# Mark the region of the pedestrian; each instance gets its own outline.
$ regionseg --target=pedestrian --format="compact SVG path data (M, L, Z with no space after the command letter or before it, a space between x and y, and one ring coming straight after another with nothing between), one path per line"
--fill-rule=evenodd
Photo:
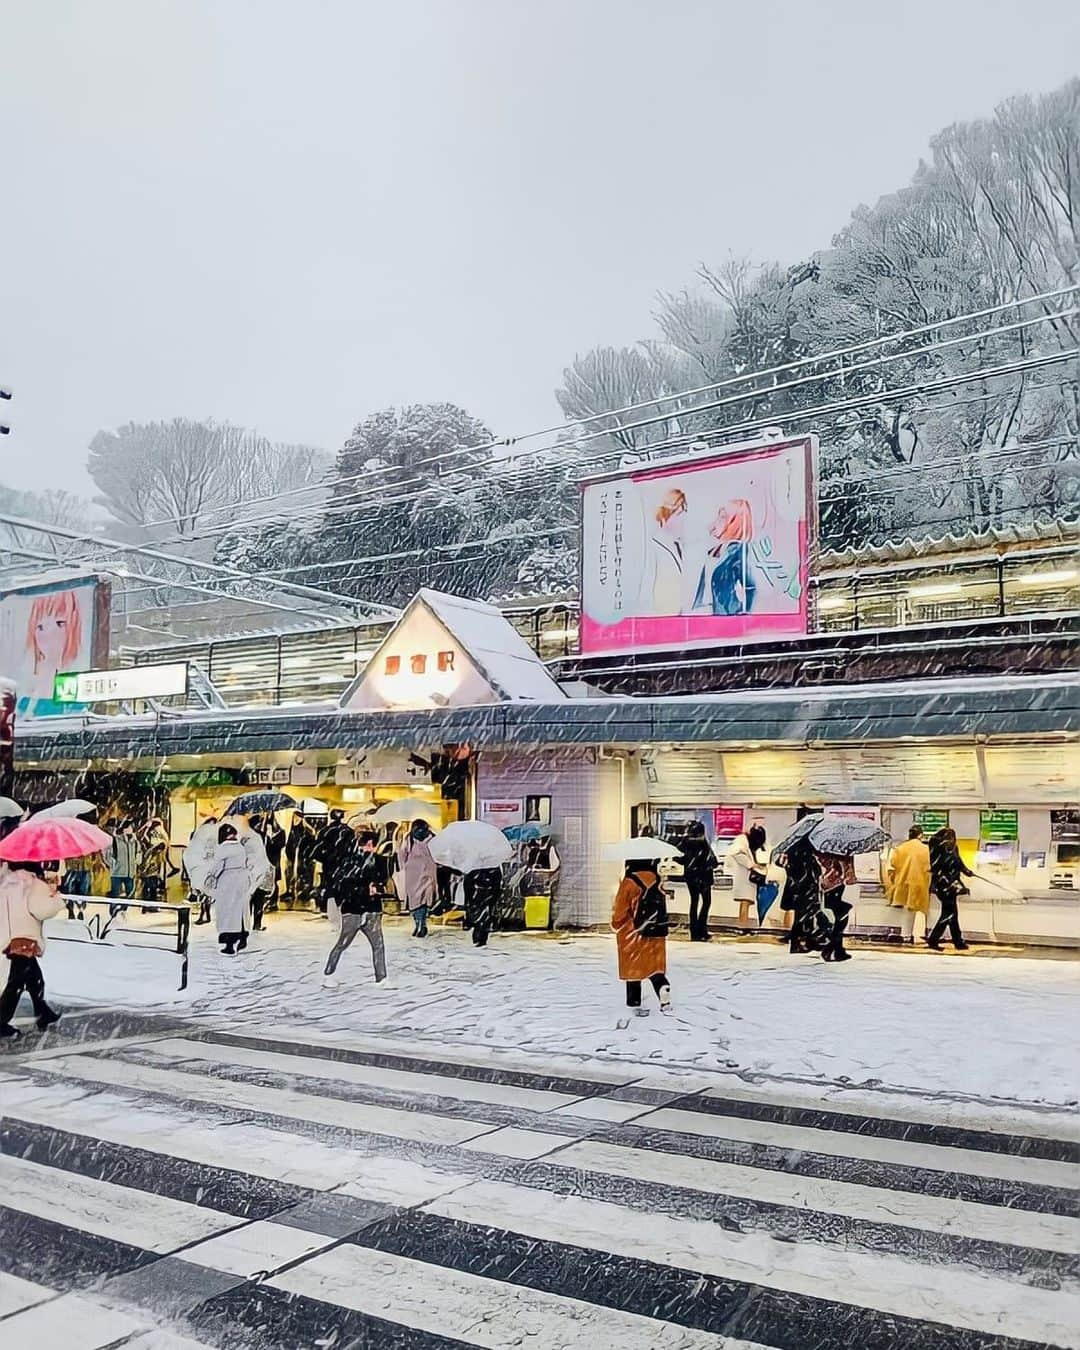
M437 897L437 869L427 842L435 834L427 822L421 819L413 822L406 837L397 853L399 884L399 899L412 917L414 926L412 937L427 937L427 916Z
M955 830L944 826L932 835L929 844L931 886L941 905L941 915L927 937L927 944L931 949L939 951L942 937L947 927L955 950L967 950L969 945L963 938L958 912L958 901L960 894L967 893L960 878L977 875L965 864L960 854Z
M140 898L144 903L153 903L163 899L165 888L165 875L168 859L168 838L160 818L153 818L148 823L141 840L141 851L137 868L137 880L139 884Z
M756 905L758 885L764 882L766 831L760 823L754 823L749 829L742 832L735 838L725 854L724 863L726 873L733 879L733 897L738 905L738 922L741 927L751 926L750 905Z
M285 842L283 854L285 866L285 889L286 903L293 906L309 899L314 877L314 861L310 855L315 842L315 834L301 812L294 812Z
M812 847L807 837L799 838L778 861L785 868L787 879L781 899L781 908L792 915L789 934L789 950L791 954L802 954L817 950L813 940L814 916L820 908L820 874Z
M335 973L341 956L359 933L363 933L371 948L375 984L382 983L386 978L385 946L382 930L382 898L387 873L385 862L377 852L377 836L373 831L365 830L355 835L353 844L348 854L342 854L336 867L333 897L340 911L341 925L336 941L327 958L323 981L324 987L336 987L339 983Z
M890 906L901 909L901 941L908 946L914 944L914 923L917 913L923 916L925 926L928 913L931 881L931 866L930 851L923 837L922 827L916 824L909 828L907 840L893 850L887 869L888 884L886 888Z
M708 930L708 921L711 904L714 876L718 863L701 821L692 821L687 831L680 860L689 896L689 926L690 940L704 942L711 940Z
M123 819L116 828L111 846L106 852L105 857L110 873L110 897L114 899L132 899L135 892L135 882L140 856L139 844L131 819Z
M262 840L269 865L273 870L273 880L267 891L263 907L270 912L276 910L282 872L282 858L287 840L286 834L272 813L265 816L255 816L251 818L251 824Z
M653 985L662 1014L671 1012L670 984L666 972L666 939L669 926L665 899L654 860L644 859L626 862L624 876L615 895L611 923L616 935L619 977L626 984L626 1005L639 1016L648 1016L648 1010L642 1007L642 981L647 980Z
M338 807L330 812L328 823L321 832L312 852L313 860L321 864L320 894L316 904L321 914L326 915L329 896L336 892L336 872L353 853L355 841L354 833L345 822L345 812Z
M464 878L464 923L470 931L474 946L482 947L487 945L493 921L494 913L502 891L502 869L497 867L485 867L466 872Z
M92 855L84 855L80 857L70 859L65 862L62 883L63 892L70 898L66 901L68 918L82 920L85 916L85 904L81 902L82 898L91 896Z
M218 845L208 872L206 885L214 903L219 942L224 956L232 956L247 946L248 918L251 897L254 887L248 854L240 840L235 826L224 821L218 828Z
M38 1029L44 1031L61 1017L45 1000L44 979L38 960L46 948L42 922L58 914L64 903L45 882L41 864L29 862L7 864L0 874L0 949L9 960L8 982L0 995L0 1038L10 1039L21 1034L11 1023L23 992L30 997Z
M260 815L254 815L249 819L250 831L243 841L250 862L256 869L257 883L251 897L252 913L252 931L264 931L263 915L266 911L274 909L277 890L277 876L271 856L267 838L268 828L265 818ZM282 847L284 842L284 836L282 832Z
M846 887L856 883L853 861L850 856L825 853L814 852L820 875L820 903L828 918L825 944L821 950L822 959L827 962L841 962L851 959L851 954L843 947L843 939L850 917L852 906L843 899Z

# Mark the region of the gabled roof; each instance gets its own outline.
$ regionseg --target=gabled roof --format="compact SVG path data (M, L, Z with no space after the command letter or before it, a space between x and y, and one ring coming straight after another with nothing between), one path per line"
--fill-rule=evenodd
M399 632L412 622L418 610L426 610L460 648L481 679L490 689L491 701L509 703L563 703L568 698L538 656L496 606L424 588L419 591L375 651L370 661L341 696L340 708L348 709L366 682L377 677L381 656L392 647Z

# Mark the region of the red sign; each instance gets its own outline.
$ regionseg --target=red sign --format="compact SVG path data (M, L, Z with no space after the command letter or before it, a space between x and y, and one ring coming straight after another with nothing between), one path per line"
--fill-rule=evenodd
M743 832L744 824L744 811L742 807L721 807L714 808L713 813L714 834L719 838L733 838Z

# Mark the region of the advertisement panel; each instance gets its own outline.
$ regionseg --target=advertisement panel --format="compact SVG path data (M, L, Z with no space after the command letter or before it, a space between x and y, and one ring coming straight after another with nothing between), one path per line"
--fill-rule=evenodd
M810 552L813 534L812 438L807 438L731 450L690 461L644 467L589 481L582 486L582 654L608 654L658 648L688 648L806 633Z
M0 672L17 685L19 717L32 719L45 716L66 715L82 710L84 704L54 701L54 686L57 673L84 671L108 665L109 586L94 575L54 581L0 593Z

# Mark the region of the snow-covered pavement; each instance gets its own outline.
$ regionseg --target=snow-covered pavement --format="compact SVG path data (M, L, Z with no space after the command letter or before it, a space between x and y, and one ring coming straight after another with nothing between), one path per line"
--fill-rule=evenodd
M193 928L190 988L177 993L177 957L161 951L52 942L45 961L48 986L57 1001L184 1013L218 1027L326 1037L391 1036L401 1046L475 1048L487 1063L513 1054L579 1069L584 1062L642 1064L767 1083L784 1080L839 1085L838 1092L857 1101L853 1088L1065 1107L1075 1104L1080 1084L1080 962L1003 957L987 949L961 956L862 950L843 967L788 953L777 942L691 944L672 940L669 949L675 1016L627 1019L615 973L614 945L609 936L496 934L487 949L476 950L461 931L434 928L428 940L411 940L406 922L386 920L390 981L374 987L367 945L359 939L341 961L339 988L322 989L320 976L331 935L327 921L301 914L276 914L243 957L221 958L210 928ZM54 926L57 936L74 930L66 922Z
M106 1014L85 1015L82 1041L48 1037L0 1060L0 1338L39 1350L308 1350L329 1346L443 1350L529 1346L542 1350L754 1350L844 1350L1015 1350L1080 1345L1080 1231L1075 1123L1019 1106L1004 1114L913 1098L830 1101L826 1090L592 1061L586 1070L508 1067L520 1055L421 1045L292 1025L288 1033L210 1030L202 1019L131 1017L122 1036Z

